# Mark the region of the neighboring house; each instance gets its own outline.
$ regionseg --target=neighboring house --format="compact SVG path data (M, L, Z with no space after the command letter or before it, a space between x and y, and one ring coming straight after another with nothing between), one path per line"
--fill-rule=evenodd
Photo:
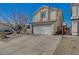
M1 29L5 30L10 28L8 24L3 22L0 22L0 29Z
M26 24L26 33L28 34L32 34L32 25L30 24Z
M56 32L61 30L62 25L63 21L62 11L56 8L45 6L43 6L37 10L34 14L33 19L33 34L44 34L49 35L56 34Z
M79 35L79 2L78 4L76 3L72 3L71 6L71 18L72 24L71 28L72 30L71 31L72 35Z

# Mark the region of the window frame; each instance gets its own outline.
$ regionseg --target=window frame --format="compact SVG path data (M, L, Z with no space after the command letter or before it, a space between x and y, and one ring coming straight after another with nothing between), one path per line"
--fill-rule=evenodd
M46 18L46 11L42 11L40 14L41 17L41 21L45 21L42 19Z

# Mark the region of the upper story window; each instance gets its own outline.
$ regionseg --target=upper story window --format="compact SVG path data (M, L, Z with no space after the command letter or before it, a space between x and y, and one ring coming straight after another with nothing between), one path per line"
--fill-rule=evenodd
M41 20L43 20L46 16L46 11L42 11L44 12L41 12Z

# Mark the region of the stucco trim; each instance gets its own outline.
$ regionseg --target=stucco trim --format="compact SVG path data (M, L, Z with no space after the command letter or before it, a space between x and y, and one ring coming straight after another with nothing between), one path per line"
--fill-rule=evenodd
M48 24L52 24L57 21L44 21L42 22L33 22L33 25L41 25Z

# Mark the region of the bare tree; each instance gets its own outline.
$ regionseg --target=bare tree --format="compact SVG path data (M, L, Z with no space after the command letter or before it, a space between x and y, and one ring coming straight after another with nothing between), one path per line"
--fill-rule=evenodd
M11 23L10 24L9 18L7 18L2 14L0 14L0 18L1 16L5 22L6 21L10 26L14 31L15 29Z
M27 15L26 15L22 13L17 13L15 9L14 11L10 13L13 15L8 16L4 16L5 12L4 14L0 14L0 17L4 18L2 19L4 20L9 24L12 29L18 33L20 33L23 27L25 30L25 26L27 22L27 19L28 21ZM15 23L15 28L14 26L9 20L9 19L13 20Z

